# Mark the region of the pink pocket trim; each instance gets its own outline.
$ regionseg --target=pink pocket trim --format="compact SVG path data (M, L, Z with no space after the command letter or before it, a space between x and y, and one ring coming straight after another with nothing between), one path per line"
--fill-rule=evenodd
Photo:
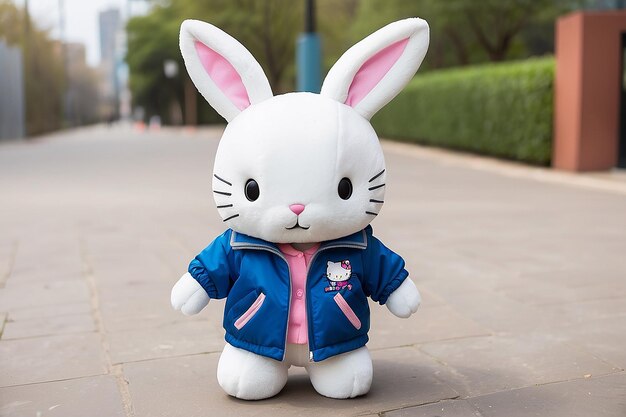
M358 330L361 328L361 322L347 302L339 292L333 298L336 303L346 317L354 327Z
M245 326L249 320L251 320L261 307L263 303L265 298L265 294L261 293L247 311L242 315L235 321L234 326L239 330Z

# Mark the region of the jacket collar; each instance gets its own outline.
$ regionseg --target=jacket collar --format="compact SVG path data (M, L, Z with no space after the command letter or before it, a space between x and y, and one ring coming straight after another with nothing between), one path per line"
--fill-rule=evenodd
M280 253L276 244L257 238L233 231L231 232L230 246L234 249L268 249ZM360 249L367 249L367 239L366 230L372 226L367 226L367 228L348 236L333 240L322 242L318 250L330 248L341 247Z

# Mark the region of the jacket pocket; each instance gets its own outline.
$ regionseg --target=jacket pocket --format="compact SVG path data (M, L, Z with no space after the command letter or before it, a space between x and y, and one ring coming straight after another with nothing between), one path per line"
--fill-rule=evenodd
M341 294L342 293L337 293L333 298L336 303L346 317L354 327L358 330L361 328L361 322L355 313Z
M260 293L259 295L250 307L235 321L234 326L239 330L245 326L254 316L258 312L262 305L265 299L265 293Z

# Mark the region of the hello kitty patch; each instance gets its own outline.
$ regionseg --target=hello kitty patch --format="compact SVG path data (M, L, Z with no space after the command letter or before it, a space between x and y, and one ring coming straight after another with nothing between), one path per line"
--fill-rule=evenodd
M327 261L327 269L326 276L329 282L329 286L325 288L325 292L338 291L344 288L351 290L352 286L349 282L352 273L349 259L338 262Z

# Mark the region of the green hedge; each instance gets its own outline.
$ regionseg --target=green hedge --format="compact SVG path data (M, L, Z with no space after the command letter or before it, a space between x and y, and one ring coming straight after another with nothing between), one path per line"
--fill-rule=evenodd
M543 165L549 164L551 158L552 138L554 58L540 58L518 62L493 64L437 71L419 75L390 103L373 118L372 122L380 136L451 148Z

